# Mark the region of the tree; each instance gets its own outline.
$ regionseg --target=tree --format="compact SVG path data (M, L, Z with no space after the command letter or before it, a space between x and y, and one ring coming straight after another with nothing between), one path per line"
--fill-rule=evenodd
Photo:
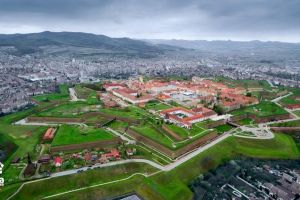
M223 114L224 113L224 109L220 106L219 105L215 105L213 109L217 114Z

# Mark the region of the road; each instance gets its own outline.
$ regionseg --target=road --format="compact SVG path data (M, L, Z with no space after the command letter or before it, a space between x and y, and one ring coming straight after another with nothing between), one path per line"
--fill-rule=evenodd
M40 126L57 126L61 124L67 124L74 125L87 126L86 124L82 123L69 122L57 123L52 123L48 122L50 123L42 122L28 122L27 118L25 118L23 119L18 121L13 124L18 125L25 125Z
M83 187L76 189L71 190L64 192L59 193L52 195L47 196L41 199L47 199L55 197L66 194L79 191L92 188L101 186L119 182L131 179L133 177L138 175L146 177L151 176L146 174L140 173L135 173L125 178L112 181L101 183L85 187Z
M20 188L10 197L7 199L10 199L16 195L23 187L26 183L27 184L52 178L64 176L78 173L78 170L86 171L87 170L107 167L129 163L143 163L148 164L156 168L160 171L164 171L166 172L171 170L175 168L189 160L220 142L231 136L231 133L237 129L232 129L216 139L209 143L196 149L181 156L174 160L174 162L169 164L165 166L160 165L152 161L144 159L134 159L122 160L108 163L104 164L96 164L90 167L86 167L51 174L51 176L47 178L31 181L22 184ZM124 179L117 180L109 182L81 188L61 193L55 194L45 198L49 198L64 194L89 188L117 182L120 181L127 180L134 176L138 174L145 176L147 176L144 174L137 173L130 176ZM281 120L274 122L263 123L259 124L259 129L265 129L268 124L282 122L298 120L300 118L290 111L286 109L284 109L296 118L293 119ZM130 139L115 131L113 129L107 128L110 131L129 143L136 141ZM293 94L291 93L286 95L272 100L272 102L276 103L277 105L282 106L278 103L281 99ZM17 124L30 124L25 121L20 120ZM45 125L45 123L39 123L39 125ZM72 90L70 90L70 94L72 97L71 92Z
M152 161L144 159L133 159L123 160L111 162L104 164L96 164L90 167L84 167L82 168L65 171L51 174L51 177L57 177L69 175L78 173L79 170L85 171L87 170L101 168L118 165L129 163L143 163L148 164L162 171L169 171L177 167L183 163L198 155L200 153L208 149L214 145L218 143L231 136L230 133L226 133L221 136L213 141L192 151L181 157L177 159L172 163L169 164L165 166L160 165Z
M238 127L241 129L241 132L250 132L254 134L256 136L250 136L234 134L234 136L243 138L256 139L271 139L275 137L271 130L265 125L261 124L259 124L258 127L242 126Z
M79 99L77 96L76 92L74 88L69 88L69 90L71 101L87 101L84 99Z
M293 94L292 92L289 93L283 96L278 97L270 101L274 102L278 102L282 99L287 97Z
M71 101L78 101L78 99L74 88L69 88L69 90Z
M150 165L160 170L161 171L169 171L177 167L183 163L198 155L200 153L208 149L214 145L218 143L231 136L229 132L224 134L212 142L200 147L194 151L176 160L172 163L168 165L164 166L158 164L152 161L144 159L134 159L122 160L108 163L104 164L96 164L90 167L82 167L84 168L70 170L51 174L50 177L45 178L26 182L22 184L20 188L11 196L6 200L8 200L12 199L24 186L24 185L29 184L35 182L41 181L54 178L68 175L77 174L79 170L83 170L84 171L92 169L102 168L129 163L145 163ZM87 189L87 188L100 186L106 184L114 183L115 182L122 181L123 179L119 180L118 180L100 184L95 185L77 189L68 191L66 192L55 194L47 197L45 198L49 198L64 194L71 192L78 191L83 189ZM130 179L133 176L137 174L133 174L125 179L124 180ZM141 175L145 176L147 175L142 174ZM153 175L156 173L152 174Z
M55 173L51 174L51 177L57 177L69 175L78 173L79 170L85 171L88 170L102 168L118 165L120 165L130 163L143 163L148 164L160 170L165 171L165 167L158 164L152 161L144 159L126 159L128 160L123 160L115 161L103 164L98 163L89 167L81 167L83 168L69 170Z
M127 141L128 144L136 144L136 141L134 140L132 140L128 138L120 133L108 127L106 127L106 131L107 130L111 132L115 135L121 138L122 140Z

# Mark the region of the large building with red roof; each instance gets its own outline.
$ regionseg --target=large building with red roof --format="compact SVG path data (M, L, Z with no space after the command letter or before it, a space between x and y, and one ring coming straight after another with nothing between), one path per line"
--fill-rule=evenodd
M217 116L217 114L213 111L207 108L203 107L196 108L191 110L181 107L176 107L168 109L167 109L160 112L160 116L163 117L166 122L170 122L182 127L189 128L191 127L193 123L196 123Z
M126 86L122 84L118 83L107 83L103 85L103 87L106 91L110 91L118 89L122 89L126 88Z
M141 94L138 91L126 88L124 89L120 89L114 90L112 91L113 95L114 95L120 98L125 101L129 102L133 104L138 104L147 103L149 101L155 99L150 95L145 93Z

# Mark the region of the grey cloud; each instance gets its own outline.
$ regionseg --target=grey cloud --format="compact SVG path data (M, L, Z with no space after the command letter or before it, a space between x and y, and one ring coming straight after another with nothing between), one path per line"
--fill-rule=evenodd
M8 33L17 31L19 26L19 32L29 32L33 30L76 31L91 32L99 34L105 34L116 37L151 38L172 38L195 39L217 39L250 40L254 39L269 40L300 41L300 1L294 0L198 0L111 0L0 0L0 32Z

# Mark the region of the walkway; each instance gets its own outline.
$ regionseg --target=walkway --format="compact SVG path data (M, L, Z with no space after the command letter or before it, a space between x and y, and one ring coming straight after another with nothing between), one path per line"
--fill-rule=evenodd
M25 125L40 126L57 126L61 124L65 124L76 125L84 126L86 127L87 125L83 123L70 122L56 123L51 123L47 122L49 123L43 122L29 122L28 123L27 118L25 118L23 119L18 121L13 124L18 125Z
M77 96L76 92L74 88L69 88L69 90L71 101L87 101L84 99L79 99Z
M105 128L105 129L111 132L115 135L121 138L122 140L127 141L128 144L134 144L137 142L134 140L132 140L126 137L120 133L108 127Z

